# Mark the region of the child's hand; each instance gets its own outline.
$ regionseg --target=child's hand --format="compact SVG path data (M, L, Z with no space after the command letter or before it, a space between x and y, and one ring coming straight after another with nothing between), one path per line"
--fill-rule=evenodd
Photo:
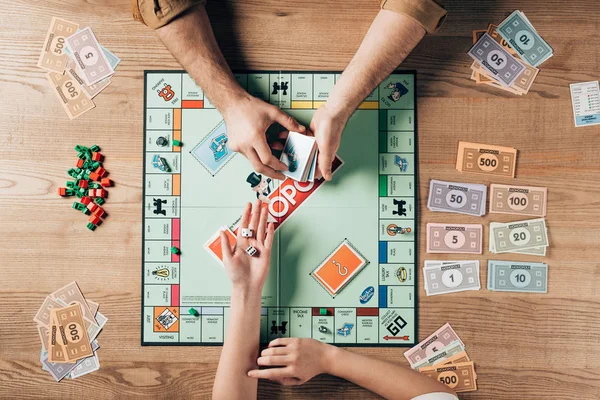
M269 343L268 348L264 349L257 361L258 366L278 367L259 370L252 370L248 372L248 376L256 378L273 380L285 385L300 385L306 382L318 374L327 373L330 369L331 361L334 357L333 352L337 350L335 347L318 341L313 339L303 338L278 338Z
M253 207L249 202L242 216L238 230L236 245L232 252L225 232L220 232L224 265L228 275L232 282L234 290L245 289L261 292L269 271L271 247L274 235L274 224L267 224L268 211L266 207L261 207L261 201L257 200ZM242 228L252 229L253 237L248 238L242 236ZM254 256L250 256L245 250L251 246L258 250Z

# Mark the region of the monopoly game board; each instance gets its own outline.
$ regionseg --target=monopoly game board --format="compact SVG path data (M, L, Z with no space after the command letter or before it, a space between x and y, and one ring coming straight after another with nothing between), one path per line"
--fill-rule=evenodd
M346 346L413 346L417 341L417 145L415 73L397 71L384 80L364 101L348 122L334 166L333 181L304 182L272 180L255 172L248 161L228 148L226 127L222 117L185 71L145 71L142 297L142 345L219 345L223 343L229 312L230 283L221 262L220 246L217 231L224 226L235 232L244 205L259 198L267 203L271 221L277 225L269 276L263 290L261 318L261 342L265 343L277 337L310 337L326 342ZM283 109L307 127L315 110L325 102L340 73L335 72L254 71L234 74L249 93ZM170 250L173 246L181 250L178 255Z

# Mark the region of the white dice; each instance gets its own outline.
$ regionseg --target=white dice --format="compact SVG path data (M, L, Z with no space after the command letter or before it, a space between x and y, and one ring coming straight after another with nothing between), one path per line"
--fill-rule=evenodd
M246 253L251 256L252 256L256 255L257 251L253 246L249 246L246 250Z
M253 230L251 229L246 228L242 228L241 233L242 237L244 237L248 238L253 237Z

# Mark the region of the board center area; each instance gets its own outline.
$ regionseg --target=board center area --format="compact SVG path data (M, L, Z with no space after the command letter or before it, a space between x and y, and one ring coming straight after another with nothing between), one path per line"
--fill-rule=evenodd
M296 182L272 180L255 172L248 161L228 148L226 127L222 117L185 71L145 71L145 87L142 344L147 345L222 345L228 319L231 284L221 263L219 231L223 226L235 234L244 205L259 198L269 207L269 218L276 226L270 271L263 290L261 318L261 342L265 343L277 337L310 337L325 342L347 346L411 346L417 343L416 236L416 110L415 73L397 71L382 82L363 102L350 119L344 131L334 168L333 181ZM238 81L250 94L280 107L302 124L308 126L314 113L327 100L340 72L311 72L257 71L235 74ZM180 254L172 253L171 247L181 249Z

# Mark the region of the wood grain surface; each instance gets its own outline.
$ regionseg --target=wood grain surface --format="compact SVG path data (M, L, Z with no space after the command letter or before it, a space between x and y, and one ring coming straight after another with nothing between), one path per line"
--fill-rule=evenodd
M209 398L220 351L220 347L140 347L140 335L143 70L181 68L151 30L132 20L129 0L0 0L0 389L0 398L113 399L141 398L172 399ZM493 182L548 186L549 192L547 221L551 245L544 261L549 264L549 292L543 296L480 291L427 298L420 287L420 339L449 321L465 343L477 367L479 391L460 396L465 399L600 399L600 289L600 127L574 128L568 83L600 79L599 13L597 0L573 1L549 0L497 1L453 0L444 3L450 14L438 35L426 37L401 67L418 71L418 102L421 232L427 222L484 223L515 220L519 217L497 215L480 218L429 212L425 206L429 178L491 184L485 176L459 174L454 168L458 139L509 146L519 149L516 180L498 179ZM331 70L344 69L379 9L375 0L212 1L207 7L220 44L233 68ZM101 370L77 380L57 383L39 366L39 339L32 317L47 294L75 279L88 298L100 303L110 322L99 336ZM97 108L70 122L36 63L52 16L58 16L92 27L100 42L123 59L111 85L95 99ZM554 50L554 57L544 63L529 95L519 98L469 80L471 30L485 29L490 22L499 23L516 8L523 10ZM73 146L98 143L106 156L105 164L116 184L105 207L110 216L97 232L88 232L83 219L56 193L75 157ZM377 396L335 377L320 377L299 388L285 388L269 383L260 383L259 398L326 398L365 399ZM401 348L360 348L353 351L405 364ZM443 255L425 255L423 233L419 258L443 259ZM537 257L510 255L505 259L542 261ZM486 262L482 262L482 282L486 282ZM486 251L481 261L494 257Z

